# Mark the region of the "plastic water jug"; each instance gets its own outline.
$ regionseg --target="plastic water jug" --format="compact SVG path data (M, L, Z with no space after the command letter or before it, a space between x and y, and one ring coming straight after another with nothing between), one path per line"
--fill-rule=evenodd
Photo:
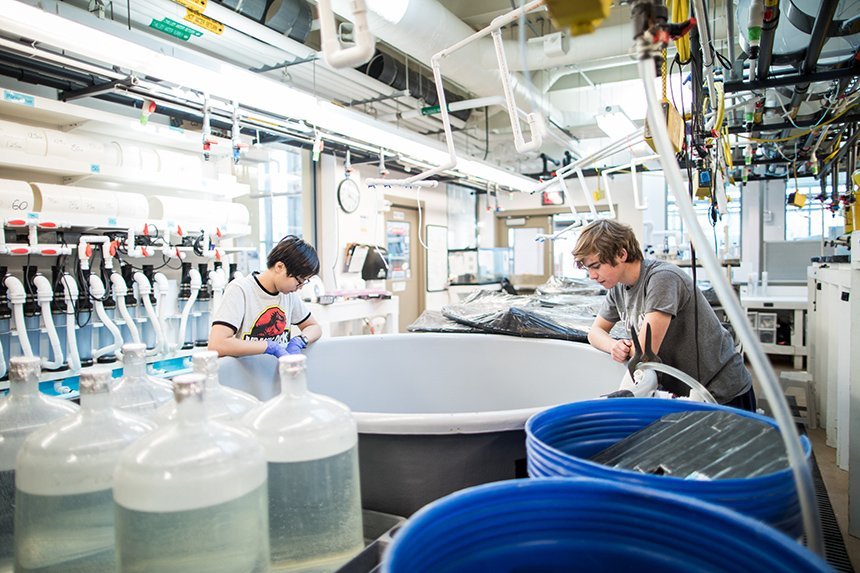
M123 358L123 375L111 392L112 403L117 407L123 410L150 418L155 418L158 407L172 400L173 396L170 382L148 375L146 371L146 346L142 343L131 343L122 346Z
M114 543L114 511L112 495L113 473L121 452L131 443L158 427L152 421L120 410L111 405L109 393L112 382L110 369L96 368L82 371L80 382L81 407L78 412L50 423L30 435L21 448L16 465L15 548L15 570L22 572L56 573L78 571L114 573L116 566Z
M362 519L357 447L358 436L356 424L349 409L336 400L308 392L305 371L305 355L298 354L281 357L278 364L281 381L281 393L245 416L245 424L252 429L264 447L268 464L269 496L269 524L273 571L327 572L335 570L363 548Z
M79 406L61 399L50 397L38 391L38 380L41 368L41 359L37 357L14 357L10 359L9 376L9 392L7 396L0 399L0 567L11 561L14 548L13 535L14 528L15 462L19 451L27 436L49 422L76 412Z
M213 351L203 351L193 354L192 359L194 371L205 376L206 408L207 416L211 419L233 424L241 425L242 416L260 404L259 400L247 393L227 387L222 386L219 381L218 368L218 353ZM176 403L172 401L160 407L156 416L159 423L174 419L176 415Z
M261 573L269 571L266 465L263 449L249 431L206 419L205 378L197 373L175 377L174 393L177 404L177 418L133 444L123 453L114 476L114 500L116 512L116 539L118 570L123 572L180 573L196 572L219 573Z

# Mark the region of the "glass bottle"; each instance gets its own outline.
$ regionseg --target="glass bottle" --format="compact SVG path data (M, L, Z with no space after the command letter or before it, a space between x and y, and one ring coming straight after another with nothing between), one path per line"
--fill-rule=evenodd
M116 568L114 541L114 512L112 495L113 473L122 450L134 441L158 427L153 421L114 408L110 402L111 370L102 368L82 370L80 381L81 410L69 416L53 421L30 435L21 448L16 464L15 549L15 571L19 573L69 573L78 571L92 573L113 573Z
M24 440L33 432L49 422L76 412L79 406L65 400L48 396L38 390L38 380L41 369L41 358L37 357L14 357L10 359L9 374L9 392L7 396L0 398L0 566L11 563L14 547L14 534L15 461Z
M211 419L233 424L240 425L242 418L246 413L259 405L260 401L248 393L220 385L218 373L218 352L206 350L192 354L192 360L194 371L205 376L206 380L205 387L207 416ZM169 402L159 408L157 416L159 423L175 418L177 408L175 402Z
M122 455L114 476L114 499L116 514L116 540L119 571L141 573L182 573L195 572L220 573L260 573L269 571L266 465L262 448L249 431L206 419L205 376L195 373L175 377L174 393L177 404L177 418L130 446Z
M155 418L158 407L173 399L173 392L170 382L148 375L146 371L146 346L142 343L132 343L123 345L123 374L111 392L111 399L113 404L120 409L149 418Z
M357 446L358 442L357 426L348 408L336 400L308 392L305 370L305 355L298 354L280 357L281 394L247 414L244 420L262 443L268 464L269 490L269 521L273 571L329 572L335 570L363 548L363 536Z

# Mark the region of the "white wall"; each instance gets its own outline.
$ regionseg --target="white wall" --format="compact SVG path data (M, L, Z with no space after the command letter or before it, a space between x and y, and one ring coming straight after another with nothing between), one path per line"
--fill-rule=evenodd
M443 183L434 189L424 189L396 187L382 187L368 188L363 182L365 178L378 178L376 165L364 164L355 166L351 177L359 183L361 199L358 209L349 215L340 209L336 197L337 186L344 176L343 160L330 155L322 155L319 164L318 195L317 199L319 235L317 249L320 256L322 269L320 274L327 290L365 288L365 283L358 273L346 273L343 264L346 244L359 243L385 245L385 213L379 211L386 201L397 200L407 205L417 205L416 199L421 200L422 230L428 225L447 226L447 188ZM447 292L425 292L425 308L437 310L447 303ZM402 177L394 172L390 177ZM424 248L419 244L415 248Z

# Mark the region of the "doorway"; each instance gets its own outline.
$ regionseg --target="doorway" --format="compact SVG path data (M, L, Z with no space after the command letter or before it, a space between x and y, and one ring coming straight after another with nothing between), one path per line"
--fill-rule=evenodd
M389 258L389 275L386 281L386 289L399 297L399 332L406 332L409 325L413 323L424 310L424 258L425 254L418 237L419 221L417 208L395 204L385 216L385 243Z
M512 248L512 271L511 282L519 289L531 290L545 283L553 272L552 241L544 242L534 240L541 234L551 234L552 220L551 215L533 215L498 217L496 232L497 246Z

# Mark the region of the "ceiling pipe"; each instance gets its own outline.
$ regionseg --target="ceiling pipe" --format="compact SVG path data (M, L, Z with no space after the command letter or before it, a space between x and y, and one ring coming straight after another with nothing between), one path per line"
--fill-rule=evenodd
M806 54L799 70L800 75L805 75L813 73L822 50L827 40L827 34L832 22L840 0L822 0L817 17L814 24ZM790 104L790 116L795 117L808 90L810 82L796 84Z
M389 0L368 0L368 21L371 31L377 38L421 62L429 62L435 54L473 35L475 31L436 0L401 0L394 8ZM492 39L480 38L447 57L445 61L445 78L480 97L500 95L501 83ZM517 75L511 75L510 82L518 107L530 110L535 104L543 114L565 126L564 113L543 98L531 98L528 89ZM341 17L348 18L351 12L351 0L332 0L332 9ZM516 69L519 61L519 50L511 57L509 40L504 46L511 70ZM492 66L488 62L486 58L492 58ZM617 55L617 50L612 55Z
M773 45L780 14L779 5L779 0L775 0L775 5L771 7L766 5L764 13L756 71L756 78L759 80L765 80L768 76L769 71L773 57Z

